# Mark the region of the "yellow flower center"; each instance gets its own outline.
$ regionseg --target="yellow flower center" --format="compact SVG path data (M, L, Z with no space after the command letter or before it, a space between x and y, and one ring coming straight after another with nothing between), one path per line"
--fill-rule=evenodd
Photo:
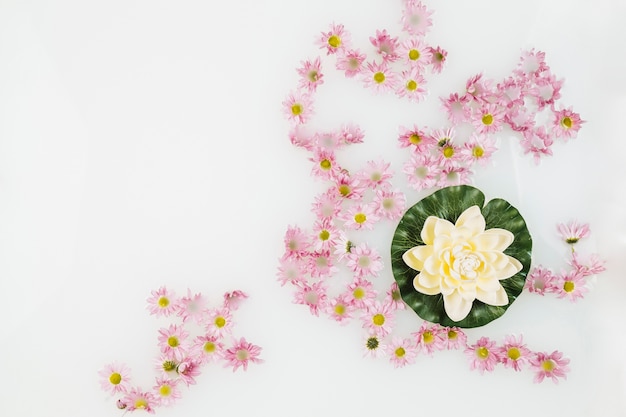
M329 45L334 48L338 48L341 44L341 39L340 37L336 35L333 35L329 37L328 42Z
M482 117L482 123L487 126L492 124L493 122L493 117L491 114L487 114Z
M145 409L148 405L147 400L143 398L139 398L135 400L135 404L134 404L136 409Z
M301 114L303 110L303 108L301 104L295 103L297 104L293 104L291 108L292 114L295 116L297 116Z
M434 336L431 331L427 331L423 333L422 337L423 341L425 344L429 344L433 342L434 340Z
M171 395L171 387L168 385L162 385L159 389L159 394L163 397L167 397Z
M575 288L575 284L571 281L566 281L563 286L563 290L568 293L571 293Z
M453 330L449 330L447 334L448 338L448 339L452 340L456 340L458 336L458 334L457 332Z
M411 49L408 54L409 59L413 61L418 60L420 57L420 53L419 51L415 49Z
M324 170L328 170L330 169L332 164L331 163L328 159L325 159L320 162L320 167Z
M239 349L236 354L236 358L241 361L247 360L249 357L249 353L248 351L244 349Z
M167 339L167 343L170 347L174 348L178 346L179 346L179 341L177 337L175 336L171 336Z
M454 154L454 150L452 147L448 146L443 149L443 154L445 158L451 158Z
M411 91L415 91L418 87L418 86L417 82L413 80L409 80L406 85L407 90Z
M507 354L508 358L512 359L513 360L518 360L521 355L521 354L518 348L514 347L512 347L508 349Z
M334 308L334 310L336 314L341 316L345 314L346 309L345 305L341 304L337 304Z
M114 385L117 385L121 383L122 379L122 378L121 374L117 373L112 373L109 378L110 383Z
M169 299L165 297L160 297L158 301L158 303L159 307L164 308L166 308L170 303Z
M218 316L215 320L214 322L216 326L216 327L221 328L225 326L226 324L226 320L224 317L220 316Z
M386 78L383 72L378 72L374 74L373 78L376 83L380 84L384 82Z
M317 71L310 71L308 74L308 78L310 82L315 82L319 79L318 78L319 75Z
M216 350L216 346L214 342L208 341L204 343L203 350L208 353L212 353Z
M175 370L177 366L177 364L173 361L168 360L163 362L162 367L165 372L170 372Z
M328 240L330 236L330 232L327 230L322 230L319 235L319 239L323 241L327 241Z
M419 135L414 133L409 138L409 142L414 145L419 145L417 144L421 143L422 139Z
M561 120L561 124L564 128L568 129L572 127L572 119L569 117L565 117Z
M345 185L340 185L338 188L341 195L345 197L349 195L351 191L350 187L344 184Z
M365 292L363 288L359 287L358 287L353 290L353 297L358 300L359 299L363 298L365 296Z
M392 210L390 209L394 208L394 200L391 198L385 198L387 199L383 199L382 205L384 209L388 210Z
M355 222L359 224L363 224L366 220L367 219L365 214L363 213L357 213L354 217Z
M554 367L554 363L553 361L548 359L542 362L542 367L544 371L549 372L553 371Z
M478 158L483 157L484 153L484 149L483 148L479 146L476 146L472 148L472 155L476 158Z
M437 52L436 54L435 52L435 59L436 61L440 61L440 62L444 60L444 56L441 52Z
M384 315L380 314L375 314L372 318L372 322L377 326L381 326L385 323L385 319Z
M479 358L483 360L488 358L489 354L489 350L485 347L480 347L476 349L476 354L478 357Z
M400 357L399 358L403 357L406 353L405 349L403 347L399 347L395 350L394 354L395 352L396 357Z

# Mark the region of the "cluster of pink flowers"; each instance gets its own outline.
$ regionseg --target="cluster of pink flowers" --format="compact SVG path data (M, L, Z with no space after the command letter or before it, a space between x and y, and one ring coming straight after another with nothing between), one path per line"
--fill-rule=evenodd
M210 308L206 299L199 293L193 295L189 289L187 295L179 297L171 290L163 287L151 292L147 308L152 316L175 319L175 322L158 330L158 343L159 353L154 362L157 373L152 388L147 391L133 384L130 369L126 364L117 362L108 364L99 371L101 388L117 398L117 407L129 411L142 410L153 413L156 407L173 405L181 396L181 386L188 386L196 384L196 378L208 363L222 361L225 367L232 367L234 371L241 367L246 370L249 363L260 363L261 348L248 342L243 338L236 339L232 335L233 324L232 313L247 295L240 291L226 293L222 304L216 308ZM201 329L197 335L192 335L192 328Z
M568 261L569 268L558 273L541 265L533 268L527 277L525 287L529 292L541 295L548 293L556 294L558 298L566 298L574 302L582 297L589 291L588 284L588 278L605 271L604 262L597 254L593 254L588 257L582 257L575 249L575 245L579 240L588 236L590 232L589 224L580 224L576 221L572 221L566 224L558 223L557 229L562 240L571 247L570 255L571 257Z

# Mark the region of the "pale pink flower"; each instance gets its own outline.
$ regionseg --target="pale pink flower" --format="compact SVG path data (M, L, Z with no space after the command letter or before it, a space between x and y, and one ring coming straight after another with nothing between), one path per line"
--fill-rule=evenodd
M555 277L551 270L547 269L542 266L539 266L532 269L526 278L525 287L529 292L543 295L546 293L556 292L557 289L555 281Z
M548 72L535 79L535 85L529 89L528 93L536 99L538 109L541 110L547 106L553 106L557 100L561 97L560 91L565 80L557 80L555 76Z
M344 228L356 230L372 230L374 226L381 218L376 213L376 206L372 203L357 203L352 205L340 215L340 219L344 222Z
M424 36L432 25L432 21L431 16L434 12L429 10L423 5L421 1L411 0L407 0L402 13L401 22L403 30L412 35Z
M363 347L364 357L379 358L385 355L387 347L379 336L373 333L368 335L364 338Z
M307 89L307 90L312 92L316 91L317 87L324 83L323 76L321 69L321 62L320 57L316 57L313 61L309 60L301 62L301 67L297 68L297 72L301 77L299 84L303 88Z
M545 377L551 378L554 383L559 383L558 378L566 379L566 373L570 371L568 365L570 361L569 359L563 358L563 354L558 351L553 351L550 355L545 352L537 352L530 360L531 368L536 371L534 382L539 383L543 381Z
M324 219L331 220L335 218L339 215L341 208L341 201L337 195L333 190L327 190L327 191L315 197L314 203L312 205L312 211L315 215L317 219L324 220Z
M452 93L447 99L442 97L440 99L449 119L453 123L460 123L468 121L471 115L471 106L470 108L471 99L466 95L459 96L458 93Z
M295 91L297 92L291 92L282 103L285 114L289 120L297 124L305 124L314 113L313 102L312 98L308 92Z
M467 337L461 328L455 327L444 327L441 331L444 337L445 346L447 350L467 349Z
M545 61L545 53L540 51L535 52L534 48L530 50L523 51L516 69L513 73L524 79L532 79L549 70L549 68Z
M523 337L520 335L518 339L513 335L506 335L504 345L495 349L498 355L498 356L505 367L512 368L516 371L521 371L523 365L527 364L529 361L531 356L531 352L523 342Z
M523 106L524 102L523 97L526 93L524 88L526 84L518 79L512 77L508 77L501 83L497 84L497 90L499 93L497 103L502 106L511 108L514 105Z
M376 36L370 37L369 39L372 45L376 48L376 52L382 57L383 61L388 62L392 62L396 61L399 57L397 50L398 48L398 37L392 37L388 34L386 29L381 30L383 31L376 30Z
M411 128L407 128L403 126L400 127L400 133L398 139L400 147L412 147L415 152L425 152L433 146L437 144L437 141L418 127L415 125Z
M229 362L225 364L225 367L229 366L233 366L233 372L242 367L244 371L247 370L248 365L250 362L255 363L261 363L264 361L259 358L262 348L248 342L243 337L230 348L225 351L224 358Z
M196 383L195 377L199 376L201 372L200 366L200 362L188 357L182 360L178 365L176 370L181 380L188 386L197 384Z
M158 404L162 406L169 406L173 404L178 399L182 397L180 390L177 386L178 381L169 379L167 378L157 377L156 382L153 388L156 398L158 398Z
M235 290L230 292L226 292L223 297L224 299L224 307L228 308L231 310L237 310L242 301L248 298L248 295L244 292L240 290Z
M433 73L441 73L445 64L447 57L447 52L439 46L435 48L429 47L427 48L431 55L431 65Z
M404 62L410 66L410 68L414 68L422 71L427 65L431 63L432 57L432 51L425 44L421 38L417 37L411 37L400 44L398 48L398 53L400 57L402 57Z
M488 100L492 94L491 87L493 80L483 78L483 74L480 73L468 79L466 83L466 96L473 100L480 102L483 102Z
M298 258L294 257L284 256L279 260L278 274L277 272L278 280L283 287L288 282L292 283L299 282L303 282L305 279L306 266L307 264L305 258Z
M130 385L130 369L125 364L116 362L114 363L108 364L101 369L98 373L100 377L100 385L103 390L113 395L115 394L127 392Z
M306 283L295 283L298 289L294 296L293 302L297 304L307 305L311 313L316 316L319 316L319 311L326 308L327 299L326 288L322 280L310 285Z
M417 333L412 333L415 338L417 346L420 350L430 355L431 355L436 351L445 349L446 344L445 341L446 335L442 327L438 324L429 323L429 322L424 321Z
M336 189L338 196L351 200L360 200L364 193L366 188L361 184L356 176L351 177L348 173L341 172L337 175L335 179Z
M464 166L456 165L450 165L443 168L439 177L436 185L441 188L449 186L468 184L470 180L470 175L473 173L470 169Z
M313 153L312 157L308 159L314 163L311 172L313 176L325 180L330 180L340 169L336 162L334 151L316 148Z
M331 152L336 150L342 148L345 144L342 137L337 132L330 131L332 132L319 132L315 133L313 137L313 141L316 147L320 150L329 151Z
M217 335L210 334L209 335L197 336L192 346L193 357L197 359L201 365L203 365L217 360L222 357L224 346Z
M382 304L378 301L376 301L369 305L363 313L361 317L363 328L367 328L370 333L373 333L381 337L388 335L392 331L394 324L394 319L393 312L386 304Z
M348 322L352 319L352 314L356 309L355 305L348 301L345 294L342 294L330 300L326 307L326 311L329 317L342 324L346 324Z
M402 367L414 363L417 356L417 348L411 339L405 338L393 337L392 342L387 347L387 356L389 356L391 362L395 368Z
M347 290L344 294L346 296L346 300L357 308L366 308L374 303L376 299L377 293L370 281L361 277L356 277L352 283L348 285Z
M391 164L382 160L376 161L368 161L365 168L356 174L357 179L360 183L369 188L374 189L385 186L389 186L390 184L389 180L393 177L393 173L390 168Z
M291 127L289 134L289 138L291 143L295 146L301 147L309 151L313 149L313 138L303 125L298 124Z
M128 411L143 410L149 413L153 414L155 413L154 408L158 405L158 400L152 393L148 392L144 392L137 388L132 388L120 401L127 406L124 408Z
M553 154L551 148L553 140L548 134L544 126L540 126L537 128L527 130L523 132L523 137L521 144L525 154L528 153L532 153L534 158L535 163L539 163L541 158L544 156L550 156Z
M400 75L400 81L396 90L396 94L400 97L405 97L411 101L419 102L425 98L428 91L425 87L426 83L425 78L421 75L417 69L403 71Z
M187 338L190 334L183 327L172 324L167 328L161 328L158 332L159 334L158 338L160 351L167 357L177 360L179 360L186 356L189 347L187 343Z
M584 276L580 272L575 269L573 269L565 273L562 273L556 276L556 291L558 298L567 298L573 302L580 298L584 298L584 294L588 292L587 283Z
M504 116L504 121L515 131L520 132L524 132L528 131L532 132L535 126L535 118L536 112L528 110L527 106L514 104L507 111Z
M346 77L351 78L359 74L363 71L363 64L366 59L366 55L362 53L357 49L352 50L345 50L344 52L337 54L336 69L344 71Z
M366 68L362 72L363 81L366 87L371 88L377 93L383 93L393 91L396 89L398 82L397 76L385 62L381 63L371 62L366 64Z
M346 258L347 255L351 252L354 245L352 241L348 237L346 233L342 230L340 230L340 236L336 243L333 254L338 262Z
M592 254L585 260L581 260L577 252L572 252L572 259L570 263L577 273L585 277L598 274L606 270L604 265L605 261L600 258L598 254Z
M178 376L177 369L179 361L166 355L162 354L154 360L154 367L163 377L174 378Z
M350 38L350 34L344 30L344 26L341 24L333 24L330 25L330 30L327 32L321 32L321 36L318 39L317 44L320 45L320 49L326 49L327 55L334 54L349 47Z
M304 256L308 253L309 247L308 236L300 227L296 226L288 226L287 230L284 237L285 252L285 256L290 257L299 258Z
M354 274L354 275L359 277L370 276L376 277L383 268L383 264L380 256L374 248L370 248L365 242L352 247L350 253L346 254L346 265Z
M497 351L495 342L486 337L481 337L476 344L468 346L465 350L466 355L470 361L470 369L477 369L482 374L485 370L490 372L495 369L495 365L500 361Z
M364 133L358 125L348 123L341 126L340 130L339 135L345 144L353 144L362 143L364 138Z
M373 199L376 209L376 213L379 217L384 218L382 217L392 220L397 220L401 218L406 208L406 199L405 194L398 190L384 189L377 190Z
M323 219L321 220L316 220L313 226L312 243L313 248L317 251L328 251L334 248L338 239L340 238L340 230L336 227L330 219Z
M470 163L477 162L478 164L483 166L487 164L494 152L498 149L495 145L495 140L490 136L473 133L470 137L463 145L463 147L460 151L463 160Z
M454 143L451 137L445 136L437 135L437 131L433 136L434 138L441 137L438 142L437 152L438 156L438 164L443 168L452 166L455 167L459 166L463 161L463 156L461 152L460 153L461 147Z
M403 171L407 176L410 187L416 190L421 190L433 187L436 183L441 172L441 168L438 163L438 158L428 154L424 154L414 153L409 161L404 164Z
M193 295L189 289L187 291L187 295L180 298L176 304L176 311L178 316L182 318L183 323L187 322L188 319L192 319L199 324L203 321L203 313L206 308L206 299L199 293Z
M207 316L206 331L210 334L215 336L219 338L224 337L226 334L230 334L232 331L233 324L231 311L227 308L217 308L209 310Z
M558 111L554 110L554 115L552 131L555 136L567 140L575 137L585 121L581 120L579 114L572 111L571 108L572 107Z
M330 277L336 273L338 269L334 265L334 261L331 253L329 249L316 251L309 253L308 264L307 268L312 278L326 278Z
M406 304L403 300L397 282L394 281L387 292L384 302L392 311L395 310L406 309Z
M166 317L175 312L176 304L176 297L173 290L168 290L164 285L155 291L151 291L151 296L147 300L148 305L146 307L149 311L151 315L162 316Z
M590 233L590 229L588 224L579 224L577 220L573 220L566 224L562 223L557 223L557 229L561 236L564 241L569 244L572 245L576 243L581 239L588 236Z
M472 118L472 123L478 133L483 134L490 134L498 132L502 129L504 121L504 111L499 105L491 103L485 103L477 109Z

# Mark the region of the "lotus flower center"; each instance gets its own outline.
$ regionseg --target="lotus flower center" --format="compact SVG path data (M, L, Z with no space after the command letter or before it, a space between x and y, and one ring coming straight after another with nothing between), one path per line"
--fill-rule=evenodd
M477 277L477 269L481 267L481 262L479 258L474 254L469 254L454 260L453 268L459 272L463 276L473 279Z

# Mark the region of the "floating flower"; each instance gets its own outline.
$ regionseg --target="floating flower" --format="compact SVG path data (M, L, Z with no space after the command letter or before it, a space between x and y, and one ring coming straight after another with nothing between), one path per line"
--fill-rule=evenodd
M534 382L539 383L543 381L543 379L547 377L552 379L554 383L558 383L558 378L566 379L566 373L569 372L569 359L564 359L562 352L555 351L550 354L543 352L536 353L530 360L531 367L536 371Z

